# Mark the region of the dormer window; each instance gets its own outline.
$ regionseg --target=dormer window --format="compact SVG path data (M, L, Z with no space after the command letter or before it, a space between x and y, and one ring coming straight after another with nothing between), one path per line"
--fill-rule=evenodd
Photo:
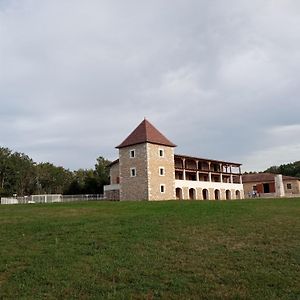
M131 151L130 149L130 158L135 158L136 155L135 150L136 149L132 149Z

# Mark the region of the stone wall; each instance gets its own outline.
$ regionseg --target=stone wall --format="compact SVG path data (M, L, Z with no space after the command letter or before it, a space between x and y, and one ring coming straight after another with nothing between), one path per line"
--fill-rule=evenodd
M112 190L108 191L105 191L105 199L110 200L119 201L120 199L120 195L119 190Z
M148 200L148 189L147 166L147 147L146 143L142 143L144 144L139 144L122 148L119 149L119 158L120 180L120 200ZM131 168L135 168L136 172L136 176L131 176ZM134 150L135 154L135 157L131 158L129 153Z
M294 179L296 180L285 180L283 181L284 185L285 194L287 195L288 194L300 194L300 180ZM289 183L291 185L291 189L287 189Z
M174 148L172 147L165 146L147 143L148 170L148 177L149 179L148 183L149 195L149 200L165 200L176 199L175 194L175 179L174 156ZM164 187L164 192L161 192L161 185L165 186ZM159 173L161 168L163 171L163 175ZM160 155L163 154L163 156Z
M119 163L117 163L113 164L110 168L110 184L119 184L120 171L119 168Z
M243 183L245 197L247 198L250 194L250 197L252 197L253 186L260 184L262 183L258 182L251 182L249 183Z

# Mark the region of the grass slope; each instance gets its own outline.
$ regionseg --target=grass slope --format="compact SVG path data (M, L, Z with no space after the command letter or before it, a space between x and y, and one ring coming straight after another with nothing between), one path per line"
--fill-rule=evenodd
M281 199L277 200L208 201L172 201L155 203L143 202L96 202L59 204L0 206L0 299L100 299L169 299L300 299L300 199Z

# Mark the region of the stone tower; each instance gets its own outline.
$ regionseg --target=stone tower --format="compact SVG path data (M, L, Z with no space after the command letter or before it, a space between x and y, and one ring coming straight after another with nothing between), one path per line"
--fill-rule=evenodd
M144 119L132 133L118 146L119 152L120 191L120 200L160 200L175 199L175 180L174 157L174 147L177 146L170 141L151 124L148 120Z

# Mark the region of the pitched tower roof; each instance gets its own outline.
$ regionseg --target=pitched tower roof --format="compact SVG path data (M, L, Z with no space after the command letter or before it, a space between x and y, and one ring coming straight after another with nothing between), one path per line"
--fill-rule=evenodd
M146 142L156 144L173 147L177 146L174 144L169 140L152 125L148 120L144 119L130 135L119 145L115 148L121 148L137 144L145 143Z

